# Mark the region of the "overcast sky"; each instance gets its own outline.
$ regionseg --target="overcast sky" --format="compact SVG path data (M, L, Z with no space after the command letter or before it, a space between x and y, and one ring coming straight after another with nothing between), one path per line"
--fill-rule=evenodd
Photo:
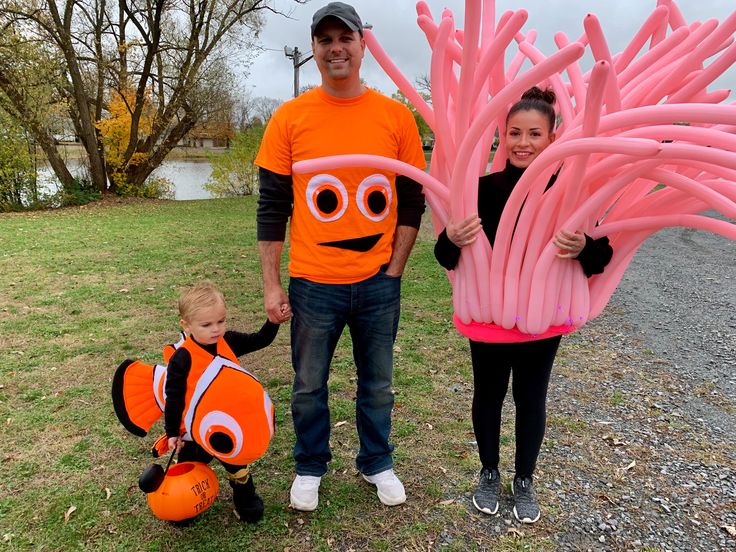
M522 30L526 32L535 28L539 34L535 45L548 56L556 50L553 40L555 32L564 31L572 41L583 32L582 21L587 12L598 16L613 54L622 51L657 4L655 0L496 0L496 18L506 10L525 8L529 13L529 18ZM312 13L326 4L327 0L313 0L302 6L288 0L275 0L275 6L282 11L291 12L292 20L270 14L260 38L265 49L252 64L245 86L255 96L265 96L284 100L293 96L293 62L284 55L284 46L296 47L303 52L310 52L310 28ZM363 20L373 26L373 32L390 57L410 81L429 72L430 49L423 34L416 23L416 2L409 0L356 0L351 2ZM723 21L735 8L735 0L678 0L677 5L688 22L713 18ZM378 65L367 50L361 73L368 84L390 95L397 88ZM453 11L457 27L463 27L465 0L428 0L435 21L439 20L443 8L448 7ZM313 61L309 61L300 69L300 85L319 84L319 74ZM710 88L736 88L736 69L733 67ZM586 55L582 62L584 70L590 69L591 59Z

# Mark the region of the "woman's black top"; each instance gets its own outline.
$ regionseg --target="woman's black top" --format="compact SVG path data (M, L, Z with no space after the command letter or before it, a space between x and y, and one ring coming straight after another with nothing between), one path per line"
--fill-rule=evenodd
M478 201L478 215L481 220L482 227L491 245L494 244L497 230L503 210L516 184L526 169L515 167L508 160L506 166L502 171L482 176L479 180ZM613 251L606 236L594 239L585 234L586 244L576 259L580 262L586 276L602 273L606 265L611 261ZM436 258L441 266L448 270L453 270L459 261L461 249L449 240L445 228L439 236L434 250ZM546 189L553 185L556 176L553 176Z

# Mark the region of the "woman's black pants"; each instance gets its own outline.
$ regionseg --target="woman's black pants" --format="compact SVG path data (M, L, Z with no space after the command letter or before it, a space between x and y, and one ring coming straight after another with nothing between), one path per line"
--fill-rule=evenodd
M515 435L516 439L515 472L517 476L532 476L544 436L546 420L546 397L552 367L560 341L561 335L547 339L518 343L487 343L470 341L471 354L474 377L474 391L472 407L472 421L483 468L498 468L502 407L508 386L509 378L512 373L512 391L516 412Z

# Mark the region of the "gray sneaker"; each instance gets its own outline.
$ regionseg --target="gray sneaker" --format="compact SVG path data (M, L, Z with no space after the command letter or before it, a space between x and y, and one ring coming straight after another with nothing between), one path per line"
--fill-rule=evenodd
M483 468L480 474L480 479L473 496L473 503L477 510L489 515L494 515L498 512L499 506L500 484L500 475L498 469L491 469Z
M513 492L515 503L513 510L514 515L519 522L531 524L537 522L541 516L539 505L533 491L532 477L517 477L513 481Z

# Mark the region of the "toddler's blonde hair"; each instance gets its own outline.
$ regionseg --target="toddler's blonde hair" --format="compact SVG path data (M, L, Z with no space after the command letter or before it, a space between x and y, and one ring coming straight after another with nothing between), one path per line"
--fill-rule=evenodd
M197 311L203 308L211 307L220 304L225 304L224 296L220 290L210 281L203 281L182 291L178 300L178 308L181 319L190 322Z

